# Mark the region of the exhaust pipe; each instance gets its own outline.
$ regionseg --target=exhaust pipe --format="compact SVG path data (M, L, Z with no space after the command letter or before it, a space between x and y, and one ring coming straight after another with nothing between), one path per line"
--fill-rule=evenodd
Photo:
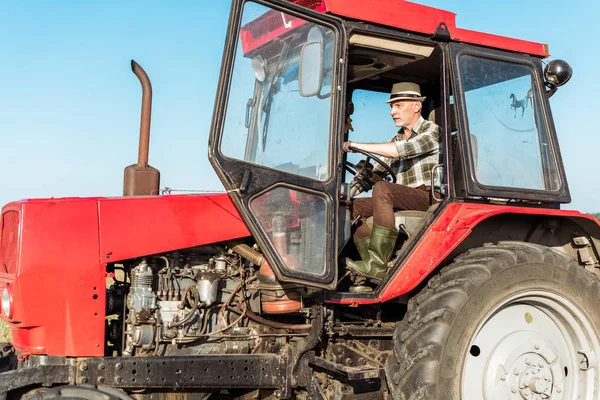
M138 162L125 168L124 174L123 196L129 196L158 195L160 184L160 171L152 167L148 164L152 95L152 87L149 79L143 68L135 61L131 59L131 66L133 73L139 78L142 88L142 102L138 157Z

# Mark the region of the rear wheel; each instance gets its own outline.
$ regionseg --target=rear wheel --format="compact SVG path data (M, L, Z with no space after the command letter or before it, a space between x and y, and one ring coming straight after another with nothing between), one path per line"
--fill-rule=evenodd
M405 400L429 399L502 400L531 399L597 399L600 386L599 360L600 352L600 281L566 255L542 246L518 242L504 242L471 250L459 257L429 281L427 287L410 300L406 318L398 324L394 338L394 354L387 359L386 375L393 398Z

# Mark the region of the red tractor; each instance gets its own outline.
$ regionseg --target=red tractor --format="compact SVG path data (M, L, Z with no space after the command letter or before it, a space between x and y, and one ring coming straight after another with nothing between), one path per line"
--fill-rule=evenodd
M5 346L0 365L0 398L173 399L177 398L446 399L598 399L600 395L600 225L589 215L559 209L570 197L548 99L572 74L567 62L556 60L543 65L548 46L457 28L454 14L401 0L233 0L210 137L209 158L228 193L222 194L159 196L158 172L147 165L147 151L141 151L140 163L125 170L125 198L71 198L23 200L4 205L1 216L0 269L1 317L12 327L13 347ZM401 211L396 218L401 234L385 280L368 291L352 292L356 282L341 263L345 257L357 259L351 235L352 177L344 171L353 168L341 144L389 119L384 104L393 82L418 82L426 98L423 111L441 127L443 152L431 183L437 202L427 212Z

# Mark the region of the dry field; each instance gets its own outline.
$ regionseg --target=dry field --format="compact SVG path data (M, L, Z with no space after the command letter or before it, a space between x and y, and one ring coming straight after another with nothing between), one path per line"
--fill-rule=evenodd
M7 324L1 319L0 320L0 343L6 343L11 341L11 335L10 330Z

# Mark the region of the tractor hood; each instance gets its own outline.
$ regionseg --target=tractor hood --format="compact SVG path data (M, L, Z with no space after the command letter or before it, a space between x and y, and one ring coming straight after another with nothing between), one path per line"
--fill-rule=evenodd
M80 237L89 237L86 241L77 240L78 251L85 249L94 253L100 263L106 263L247 236L249 232L227 194L209 194L205 195L180 195L113 198L59 198L23 200L7 204L2 210L3 221L18 219L18 229L14 230L12 242L18 242L21 252L31 256L35 253L46 256L61 247L65 257L72 257L66 237L77 231ZM18 231L18 241L13 240ZM5 240L1 240L4 251Z

